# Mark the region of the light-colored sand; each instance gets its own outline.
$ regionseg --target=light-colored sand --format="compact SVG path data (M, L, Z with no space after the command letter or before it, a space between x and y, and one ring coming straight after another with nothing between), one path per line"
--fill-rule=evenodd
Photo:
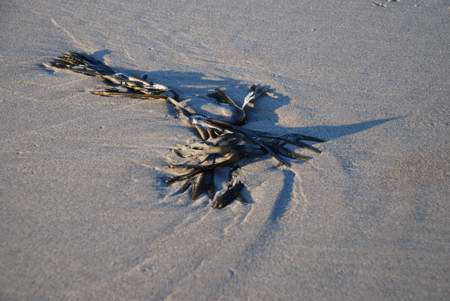
M0 115L1 119L0 236L0 300L83 300L231 300L448 300L450 293L449 111L450 10L448 0L412 1L286 1L176 1L33 1L3 1L0 5ZM291 168L278 168L268 156L242 168L249 206L236 202L222 210L214 210L206 195L192 204L187 195L175 195L177 187L163 183L171 175L164 167L176 158L169 148L193 140L193 132L177 119L172 108L163 102L101 97L85 92L103 87L98 79L61 71L52 73L38 66L69 50L87 51L118 70L144 76L175 89L190 105L206 111L206 94L218 86L235 98L242 99L249 84L256 82L272 85L278 98L261 98L250 112L248 127L277 133L296 132L326 138L322 154L313 154L310 163L293 162Z

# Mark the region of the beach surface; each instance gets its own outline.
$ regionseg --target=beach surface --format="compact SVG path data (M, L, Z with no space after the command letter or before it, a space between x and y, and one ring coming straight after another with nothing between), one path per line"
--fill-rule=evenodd
M0 3L0 155L0 271L0 300L449 300L450 292L450 3L443 0L306 1L153 1L25 0ZM198 140L190 127L176 116L172 106L163 101L101 96L88 93L106 87L100 79L70 72L48 68L43 64L68 51L84 51L120 72L147 78L176 90L186 107L217 117L231 113L226 107L215 106L206 95L219 87L240 104L253 82L271 86L272 93L257 100L245 128L278 134L297 133L323 138L327 142L314 145L323 151L319 155L306 150L296 151L312 158L309 162L290 160L290 167L280 167L268 155L249 162L240 169L247 206L237 201L218 211L205 194L193 203L188 194L177 194L180 184L166 185L165 180L176 174L167 168L168 162L183 163L171 150L178 145ZM226 170L216 178L216 191L226 191Z

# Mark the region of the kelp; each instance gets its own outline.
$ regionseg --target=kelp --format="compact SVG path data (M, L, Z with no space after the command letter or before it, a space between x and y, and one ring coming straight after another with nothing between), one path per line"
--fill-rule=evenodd
M307 161L311 158L287 149L286 145L292 145L319 153L321 150L303 141L324 142L324 140L314 137L297 134L288 134L279 136L269 133L246 129L241 126L248 122L247 108L250 104L270 91L270 87L255 84L250 86L248 93L240 106L224 92L218 88L207 96L220 103L230 106L238 112L237 116L231 121L215 119L197 113L191 109L183 106L179 101L179 95L173 90L164 85L148 81L146 77L141 78L117 72L102 62L82 52L70 52L60 56L49 62L50 66L100 78L110 86L101 91L90 91L90 93L105 96L120 96L143 99L154 99L167 101L173 105L175 110L179 116L187 119L196 130L201 140L186 144L179 144L172 150L182 157L197 160L199 164L169 164L168 168L187 170L184 174L174 176L166 180L166 184L183 183L178 192L183 194L191 187L191 201L196 200L202 193L206 192L210 199L216 198L213 207L220 210L237 199L244 205L249 204L241 194L245 186L238 178L236 171L245 158L261 156L267 154L271 155L279 165L289 165L285 158L297 159ZM230 168L230 179L224 192L216 197L214 174L218 168Z

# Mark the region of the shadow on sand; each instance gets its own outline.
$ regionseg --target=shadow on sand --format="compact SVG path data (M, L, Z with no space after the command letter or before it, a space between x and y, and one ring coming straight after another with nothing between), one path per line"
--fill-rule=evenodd
M361 132L377 126L390 121L396 120L403 117L394 117L392 118L380 119L358 123L336 126L317 126L298 128L295 130L301 133L303 132L320 137L327 141L341 137ZM295 174L289 170L283 170L284 178L283 187L274 203L272 211L267 222L273 226L277 226L281 218L285 213L289 204L288 200L292 198Z
M111 66L115 71L139 77L162 84L177 92L180 96L180 101L185 102L186 106L201 114L217 119L224 119L224 106L219 104L220 110L211 110L210 107L213 102L207 95L217 88L221 89L240 105L248 92L249 84L232 78L219 76L211 78L199 72L179 72L170 70L164 71L150 71L129 69ZM397 117L368 121L359 123L334 126L321 125L306 127L296 127L285 128L278 125L279 116L273 113L280 107L290 104L290 98L271 89L272 95L263 97L255 101L255 107L248 110L249 122L244 127L255 130L260 128L252 128L252 123L267 129L272 133L281 135L291 133L303 134L320 138L326 141L361 132L385 123L403 117ZM295 174L289 170L282 170L284 181L283 187L274 203L273 209L267 223L277 226L281 217L285 214L289 201L292 197ZM109 54L110 50L103 50L90 55L98 60L104 61L103 57ZM248 202L254 202L249 197Z

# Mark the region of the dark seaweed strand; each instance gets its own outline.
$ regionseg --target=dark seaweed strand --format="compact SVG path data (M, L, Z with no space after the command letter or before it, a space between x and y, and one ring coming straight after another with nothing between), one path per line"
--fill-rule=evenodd
M205 171L205 180L206 191L208 195L211 200L213 199L215 194L214 179L214 170L209 170Z
M247 205L248 203L240 194L241 190L244 188L244 184L240 181L236 181L236 171L240 169L240 165L235 165L229 169L229 180L227 189L224 194L220 196L214 204L214 208L221 209L225 207L236 199L238 199L242 204Z
M190 179L187 179L179 190L178 193L181 194L188 190L191 185L192 185L194 181L192 178L188 178Z
M244 187L243 183L239 181L239 182L235 184L222 195L218 198L214 205L214 208L218 209L222 209L233 201L239 196L241 191Z
M172 184L181 181L189 179L194 176L203 171L200 169L194 169L194 170L190 172L187 174L182 175L173 177L170 179L166 180L167 185L168 184Z
M192 190L191 199L193 201L197 199L205 189L205 181L204 183L205 175L205 171L202 172L195 178Z

